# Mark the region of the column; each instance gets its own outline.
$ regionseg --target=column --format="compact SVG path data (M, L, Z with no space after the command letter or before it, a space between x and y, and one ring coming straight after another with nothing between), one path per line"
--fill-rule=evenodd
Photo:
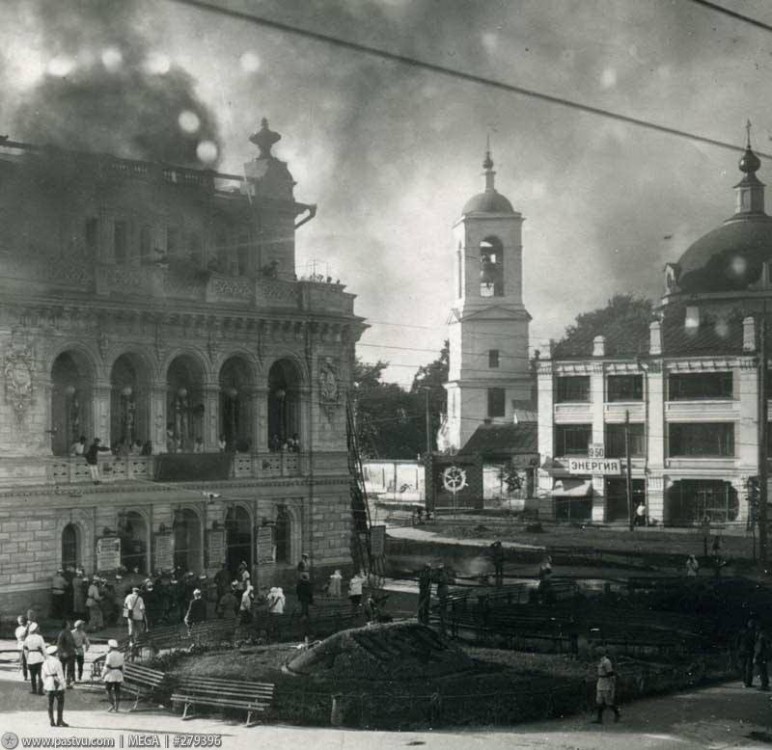
M660 473L649 475L646 482L646 501L648 517L650 522L660 525L664 525L664 488L668 478Z
M203 390L204 416L203 414L203 434L204 450L207 452L218 452L220 391L219 383L215 383L209 382L204 385Z
M554 452L554 404L553 363L550 359L539 361L537 375L538 397L538 449L540 465L552 459ZM545 517L552 517L553 513L551 499L553 480L551 471L540 468L537 473L538 485L534 492L539 499L538 512ZM549 352L548 345L545 350Z
M601 446L605 446L605 395L604 366L603 362L594 362L591 367L590 382L590 406L592 422L592 443ZM605 521L606 509L605 486L605 475L592 475L592 522L601 523ZM598 349L598 340L603 337L597 337L595 342L596 352ZM603 354L602 348L599 354Z
M268 398L269 392L266 387L258 387L253 389L252 396L253 413L252 418L254 434L255 438L253 442L253 450L259 453L263 453L269 451L268 438Z
M94 437L99 437L103 446L110 446L110 427L111 405L111 385L100 380L94 385L92 393L93 417L93 433Z
M167 452L166 437L167 407L167 387L165 382L163 384L155 382L150 387L149 401L150 421L148 427L148 434L153 446L153 453L163 453Z

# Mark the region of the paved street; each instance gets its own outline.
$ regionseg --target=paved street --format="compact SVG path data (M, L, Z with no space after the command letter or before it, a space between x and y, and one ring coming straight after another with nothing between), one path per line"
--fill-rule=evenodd
M410 732L375 732L284 726L259 726L251 728L213 718L196 719L186 722L164 710L146 706L136 713L122 712L117 715L106 712L106 702L101 692L78 688L68 691L65 715L71 729L54 729L49 727L43 698L30 695L16 674L4 671L0 676L0 732L13 731L21 737L45 737L114 738L118 748L123 734L125 747L130 747L129 734L141 734L159 738L161 747L175 747L174 734L222 734L224 749L253 747L257 742L277 750L295 750L305 743L313 743L315 750L369 747L374 750L419 746L441 750L473 750L480 748L552 748L584 750L625 748L625 750L671 748L683 749L766 747L772 746L771 705L768 694L744 689L739 682L672 696L655 698L624 706L620 724L606 723L601 727L588 723L589 716L576 716L556 721L521 725L505 729L470 729Z

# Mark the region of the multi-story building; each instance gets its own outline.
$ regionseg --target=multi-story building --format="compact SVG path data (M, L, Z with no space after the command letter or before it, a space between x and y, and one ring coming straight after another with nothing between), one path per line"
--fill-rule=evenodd
M305 550L318 571L350 563L351 513L346 448L345 398L350 384L354 346L364 327L353 311L354 297L329 278L297 279L295 272L295 231L315 214L315 207L295 201L291 172L270 150L279 137L266 124L250 139L261 150L240 176L0 141L0 335L3 393L0 403L0 603L5 611L48 602L51 574L59 567L82 565L87 572L125 567L143 572L180 568L201 574L247 562L260 584L288 576ZM80 437L102 439L97 485L83 456L72 456Z
M647 329L618 331L612 336L599 329L593 339L562 343L538 363L538 380L540 472L539 489L542 511L559 518L600 521L627 521L629 512L625 467L629 445L633 505L645 504L648 522L669 525L688 525L702 522L706 516L713 522L745 524L749 515L748 480L759 471L759 319L771 294L767 264L772 260L772 219L765 213L763 186L755 174L761 164L748 145L739 166L743 176L736 188L736 214L688 248L679 261L666 267L666 289L656 316Z

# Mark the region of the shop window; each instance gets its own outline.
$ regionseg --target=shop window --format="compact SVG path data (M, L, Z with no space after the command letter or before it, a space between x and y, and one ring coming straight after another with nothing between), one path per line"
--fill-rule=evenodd
M605 427L605 456L608 458L620 458L626 456L625 449L625 424L607 424ZM628 426L629 434L630 455L633 457L645 457L646 453L646 449L644 425L641 423L635 423Z
M639 401L643 399L643 379L642 375L609 375L607 379L607 402L630 401Z
M556 393L556 399L557 403L570 402L586 402L590 400L590 376L565 376L557 378Z
M489 368L494 369L499 368L500 358L498 349L492 349L488 351Z
M668 377L669 400L731 399L733 395L733 380L732 371L726 372L673 373Z
M629 521L629 510L626 480L622 478L606 478L605 483L606 515L605 520L611 522ZM633 510L641 503L646 504L645 480L632 478L632 502Z
M706 516L711 523L725 523L737 520L739 513L739 499L736 491L730 483L719 480L682 480L674 482L668 491L665 512L665 522L671 525L699 525Z
M576 425L555 425L555 438L554 455L557 456L587 455L592 436L592 426L589 424L580 424Z
M734 423L670 423L669 428L669 457L733 457L735 452L734 441Z
M490 388L488 391L488 417L495 418L504 417L506 412L506 394L505 389L499 388Z

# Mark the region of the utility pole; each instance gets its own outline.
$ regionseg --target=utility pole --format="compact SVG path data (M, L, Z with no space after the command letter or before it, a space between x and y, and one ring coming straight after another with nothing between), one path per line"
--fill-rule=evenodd
M624 433L625 445L626 473L625 482L628 508L629 526L630 531L634 531L635 517L635 510L633 502L631 467L630 436L630 427L629 410L625 411L625 426Z
M762 311L759 328L759 416L758 420L759 440L759 504L758 513L759 535L759 563L762 571L766 570L767 554L767 500L768 490L767 486L768 478L768 408L767 385L767 348L766 325L766 298L762 299Z
M424 386L425 398L425 418L426 440L426 446L427 462L432 452L431 426L429 392L430 390L428 386Z

